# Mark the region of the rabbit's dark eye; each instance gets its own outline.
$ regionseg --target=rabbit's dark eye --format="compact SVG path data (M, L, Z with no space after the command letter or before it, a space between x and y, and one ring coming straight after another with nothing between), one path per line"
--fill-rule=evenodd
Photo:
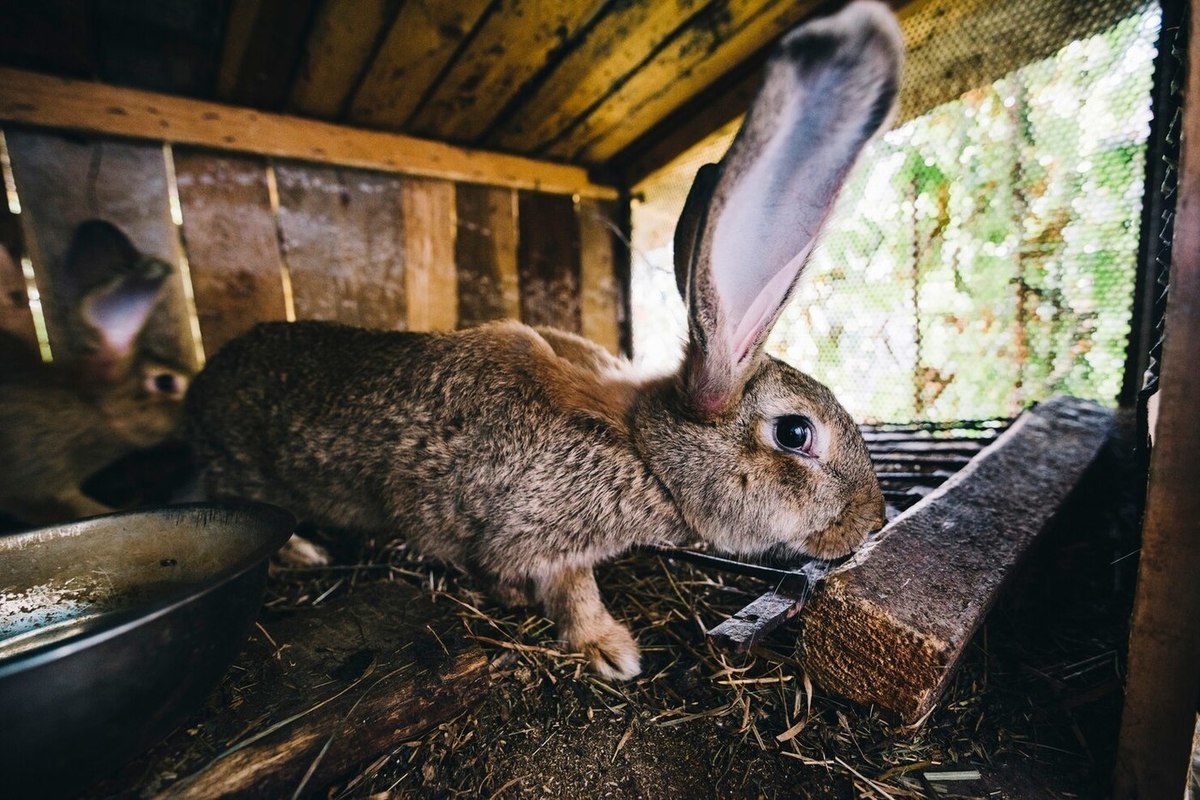
M806 455L812 455L814 435L813 425L808 418L800 415L788 415L776 419L774 425L774 434L775 442L781 449Z

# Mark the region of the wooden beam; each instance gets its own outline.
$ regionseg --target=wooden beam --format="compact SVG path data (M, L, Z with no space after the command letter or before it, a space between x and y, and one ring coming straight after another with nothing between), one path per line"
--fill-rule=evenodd
M482 184L612 199L618 195L614 188L593 183L582 168L459 147L402 135L365 130L289 116L5 68L0 68L0 122L211 147L224 150Z
M1151 461L1139 572L1130 639L1128 673L1113 795L1116 800L1183 797L1187 780L1192 737L1200 691L1200 543L1200 428L1195 419L1196 398L1200 395L1200 229L1200 79L1200 13L1193 2L1191 11L1180 172L1159 394L1160 402Z
M1089 6L1062 3L1057 0L1028 0L1022 3L999 3L981 0L889 0L897 11L905 37L906 63L897 124L901 124L972 89L991 83L1010 71L1054 53L1072 41L1097 33L1144 6L1139 0L1122 0L1100 16ZM574 133L565 141L576 149L561 145L548 151L551 155L575 154L582 161L601 162L632 186L745 112L761 81L762 66L774 40L758 38L758 48L733 65L716 73L705 61L688 78L689 94L678 96L673 89L631 86L613 95L583 125L592 139L580 153L580 135ZM612 110L658 121L648 129L602 122ZM806 3L806 16L831 4ZM647 113L651 107L662 108L662 113Z
M457 715L481 698L488 685L488 658L478 646L466 638L455 614L404 583L375 582L317 608L266 617L202 712L152 751L85 793L89 796L153 796L163 798L257 798L323 796L336 783L343 788L358 766L367 764Z
M804 615L803 649L805 667L820 686L860 702L877 704L910 721L920 718L936 704L972 636L1033 539L1046 527L1104 444L1113 422L1113 412L1088 401L1059 397L1024 413L1004 435L960 472L888 526L887 533L860 566L829 579L814 595Z

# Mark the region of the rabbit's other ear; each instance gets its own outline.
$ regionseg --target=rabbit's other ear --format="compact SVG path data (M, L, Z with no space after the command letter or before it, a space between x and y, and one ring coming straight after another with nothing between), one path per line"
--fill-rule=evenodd
M690 402L701 416L713 416L737 402L770 331L792 291L846 177L864 146L890 117L898 89L903 44L897 22L885 4L871 0L857 0L837 14L801 26L785 36L766 66L764 83L730 149L716 170L700 171L676 233L677 276L685 275L690 331L684 378Z
M118 380L126 374L133 356L137 339L155 306L164 283L171 270L170 266L161 260L142 255L119 229L107 222L92 220L79 225L66 259L67 272L81 285L91 285L79 299L76 312L84 341L85 365L91 377L106 381Z

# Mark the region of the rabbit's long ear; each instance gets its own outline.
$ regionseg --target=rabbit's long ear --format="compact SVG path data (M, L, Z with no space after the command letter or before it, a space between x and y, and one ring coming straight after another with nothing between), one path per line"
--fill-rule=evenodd
M898 24L883 2L858 0L835 15L803 25L787 35L767 64L764 83L735 141L717 168L705 168L697 177L676 232L676 272L689 309L690 333L684 376L689 399L701 415L714 415L736 402L763 349L764 342L793 289L845 179L863 147L891 116L898 88L902 46Z
M93 285L80 296L76 312L86 363L94 377L104 380L114 380L120 377L130 361L139 335L154 308L171 267L161 260L142 255L119 229L107 222L92 220L81 224L76 232L66 260L67 270L81 281Z

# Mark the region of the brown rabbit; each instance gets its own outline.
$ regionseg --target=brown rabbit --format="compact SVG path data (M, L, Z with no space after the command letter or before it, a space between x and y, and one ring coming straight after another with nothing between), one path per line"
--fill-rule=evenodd
M369 331L320 322L262 325L224 348L197 378L187 400L190 433L208 467L211 491L276 502L321 525L403 533L425 553L482 572L508 593L530 584L565 641L606 677L628 678L639 673L638 649L628 630L611 617L600 598L592 566L637 545L673 545L700 538L733 553L754 554L774 550L832 559L853 551L884 522L884 501L858 428L823 385L762 352L764 341L789 296L849 168L890 113L896 93L902 46L895 20L881 2L856 2L840 13L790 32L768 65L764 86L727 157L699 172L676 232L677 279L690 313L690 338L679 374L647 380L597 346L571 334L506 322L446 334Z
M161 260L141 254L115 225L94 219L78 226L66 259L67 275L108 275L102 284L82 290L66 319L74 347L50 364L43 364L23 343L10 336L0 342L0 493L0 511L30 524L46 524L113 510L82 493L79 485L91 474L129 452L161 442L178 429L182 420L182 401L189 378L187 371L149 356L138 348L138 337L172 268Z

